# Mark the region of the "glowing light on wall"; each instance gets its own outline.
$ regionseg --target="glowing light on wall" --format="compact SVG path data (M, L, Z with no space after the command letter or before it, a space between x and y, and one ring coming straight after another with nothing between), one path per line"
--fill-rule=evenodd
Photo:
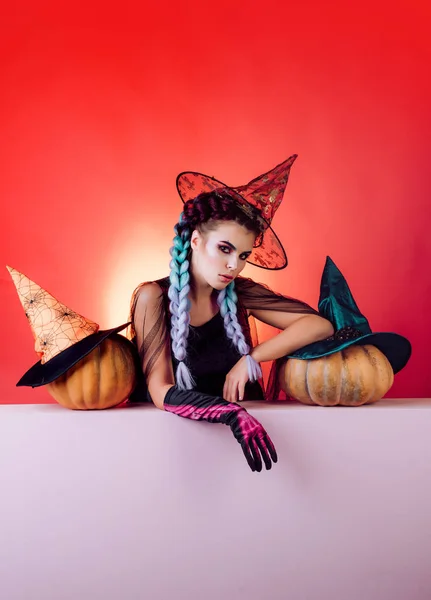
M168 275L170 258L169 249L172 242L172 236L168 229L172 230L166 223L163 227L154 218L151 226L144 226L138 223L128 225L123 232L119 234L107 257L110 277L106 284L106 301L103 306L103 323L110 327L125 322L128 318L131 297L135 288L142 282L155 280Z

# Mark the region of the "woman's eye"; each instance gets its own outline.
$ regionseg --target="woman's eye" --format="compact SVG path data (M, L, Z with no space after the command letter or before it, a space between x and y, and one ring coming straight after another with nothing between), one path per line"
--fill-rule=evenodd
M232 250L229 246L224 245L220 245L219 248L224 254L229 254L233 251ZM247 253L245 254L241 254L239 257L240 260L245 261L247 260L250 254L251 253Z

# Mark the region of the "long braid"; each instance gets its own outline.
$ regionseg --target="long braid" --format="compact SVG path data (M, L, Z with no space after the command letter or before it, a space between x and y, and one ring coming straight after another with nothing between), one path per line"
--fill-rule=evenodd
M219 292L217 301L220 307L220 313L224 320L224 325L227 336L231 339L240 354L246 356L249 378L252 382L262 377L262 372L260 366L249 354L250 348L246 341L240 324L237 317L237 296L235 289L234 280L227 287Z
M195 383L188 367L185 362L190 319L190 303L188 296L190 289L189 261L187 257L190 247L190 228L186 223L182 212L179 222L174 229L176 233L171 250L170 275L170 286L168 292L170 302L172 350L175 357L179 363L176 372L176 381L179 389L193 389Z

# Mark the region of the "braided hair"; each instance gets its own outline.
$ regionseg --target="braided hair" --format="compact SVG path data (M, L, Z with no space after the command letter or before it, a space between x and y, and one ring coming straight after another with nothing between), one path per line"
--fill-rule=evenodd
M190 261L191 235L195 228L205 232L217 228L217 221L234 221L244 226L258 237L262 233L257 222L246 216L237 206L227 191L222 190L200 194L197 198L186 202L178 223L174 227L175 235L171 249L170 274L170 283L168 294L170 302L172 350L178 364L176 372L176 381L179 389L193 389L195 383L186 362L190 317L190 301L188 297L190 290ZM259 365L249 354L250 349L237 317L237 297L234 280L228 286L219 292L217 300L223 320L226 334L241 355L246 356L249 378L252 382L263 376Z

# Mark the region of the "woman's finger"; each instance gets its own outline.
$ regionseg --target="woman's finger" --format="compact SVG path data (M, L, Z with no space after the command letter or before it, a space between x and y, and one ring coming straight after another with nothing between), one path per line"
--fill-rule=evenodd
M226 401L228 397L228 382L226 378L224 383L223 390L223 397Z
M231 401L235 403L239 402L238 401L238 386L236 382L232 384L231 391Z
M242 384L241 381L240 381L235 384L235 397L237 402L242 402L244 399L244 392L245 384Z
M244 440L241 444L241 447L243 451L245 457L250 467L253 472L256 471L256 467L254 459L246 442Z
M238 387L238 399L240 402L243 401L245 392L245 382L239 382Z
M251 438L249 442L249 448L254 460L254 465L257 472L261 472L262 470L262 461L259 449L254 438Z
M265 444L259 437L256 437L256 445L257 445L259 449L267 470L271 469L272 465L272 462L269 453Z
M266 433L264 437L263 436L263 441L265 445L268 450L270 455L273 462L276 463L278 459L277 453L274 445L271 439L267 433Z
M227 397L228 402L234 402L234 398L233 387L232 381L229 380L228 382Z

